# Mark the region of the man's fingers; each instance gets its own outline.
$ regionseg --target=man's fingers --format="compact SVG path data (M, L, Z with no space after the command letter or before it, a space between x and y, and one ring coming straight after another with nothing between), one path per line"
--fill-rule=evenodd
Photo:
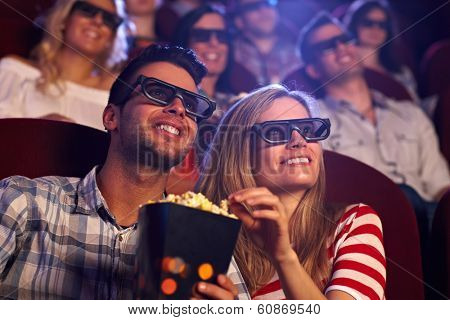
M232 293L233 297L236 297L238 294L238 290L236 286L233 283L230 278L222 274L220 274L217 279L218 282L221 287L227 290Z
M199 282L197 286L197 291L198 289L199 293L209 298L209 299L228 300L233 300L237 294L237 289L235 290L231 288L235 287L232 283L230 288L230 284L226 283L227 289L224 288L220 286L214 284L203 282Z

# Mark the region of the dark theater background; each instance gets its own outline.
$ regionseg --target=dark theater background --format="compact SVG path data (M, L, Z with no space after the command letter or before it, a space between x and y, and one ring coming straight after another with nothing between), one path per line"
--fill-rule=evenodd
M432 120L439 142L439 147L448 164L450 163L450 0L389 0L397 31L392 40L397 58L411 70L417 82L417 100L434 97L432 110L424 110ZM446 192L445 200L439 204L439 210L444 213L434 223L432 244L439 243L429 254L435 260L424 263L423 278L419 249L417 251L416 271L406 270L405 282L425 280L430 286L424 285L420 281L418 292L409 294L403 287L389 289L393 297L402 299L439 298L450 295L450 192ZM31 50L42 40L44 13L56 2L53 0L0 0L0 59L12 54L29 59ZM266 0L272 4L276 4L281 21L289 32L280 33L281 37L297 38L298 33L316 13L324 9L340 20L353 0ZM166 30L165 38L158 34L158 41L171 42L169 34L173 32L180 18L167 15L159 21ZM389 84L366 75L370 87L381 91L387 96L394 91L393 96L402 94ZM236 0L205 0L203 2L221 4L230 14L236 9ZM336 169L335 179L341 179L346 169L342 169L342 175L339 175L341 169L339 161L347 161L328 155L330 167ZM106 142L106 133L93 131L92 145L88 147L98 152L96 145ZM392 251L400 252L406 262L409 258L399 243L391 243L386 246L388 255ZM383 198L388 191L384 190L379 193L376 185L372 187L364 186L371 193ZM404 272L393 264L388 266L388 282L394 283L397 279L389 278L389 272ZM390 241L395 240L397 233L401 234L404 230L391 228L387 237ZM195 155L192 151L183 163L194 168ZM186 178L187 186L193 185L192 178L199 178L196 171L195 174ZM80 145L74 144L73 154L77 153L76 148L87 148L83 141ZM245 81L239 76L233 78L234 72L230 72L231 81ZM161 0L163 7L179 0ZM81 168L80 174L92 166L90 161ZM6 166L7 161L0 154L0 167ZM235 97L243 91L249 91L257 86L253 85L247 90L234 91ZM0 131L0 140L2 134L7 134L9 129L4 126ZM207 34L209 42L213 34L219 39L218 32ZM65 140L57 146L66 151ZM350 166L355 165L365 175L365 169L350 162ZM430 290L431 286L439 289L439 294ZM71 135L74 140L82 141L77 135ZM131 50L128 57L132 58L136 54ZM237 35L237 28L229 33ZM37 146L28 150L38 150L41 146ZM75 164L79 166L78 159L73 158ZM15 147L13 142L5 147ZM12 166L19 161L11 160ZM102 150L101 159L107 151ZM203 1L191 0L198 4ZM186 188L181 182L180 189ZM335 51L339 44L336 40ZM387 208L390 203L383 203ZM290 77L279 77L285 80ZM11 121L11 129L15 125ZM302 70L302 65L296 71ZM71 161L67 166L73 166ZM239 70L246 73L250 71ZM42 145L47 145L45 140Z

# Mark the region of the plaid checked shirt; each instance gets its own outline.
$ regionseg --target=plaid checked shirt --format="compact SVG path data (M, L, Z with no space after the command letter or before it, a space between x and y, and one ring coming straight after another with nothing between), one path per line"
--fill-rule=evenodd
M241 35L234 39L234 57L235 61L243 66L254 75L259 85L265 85L273 83L278 83L285 79L289 74L301 67L301 60L296 53L295 44L286 39L285 37L281 36L271 51L266 54L262 54L252 41Z
M115 221L96 183L96 167L84 179L61 177L44 177L32 180L24 177L15 176L0 181L0 298L8 299L133 299L134 263L137 234L137 224L127 228L120 227ZM241 276L233 259L230 268L229 275L239 290L239 297L244 299L249 297Z

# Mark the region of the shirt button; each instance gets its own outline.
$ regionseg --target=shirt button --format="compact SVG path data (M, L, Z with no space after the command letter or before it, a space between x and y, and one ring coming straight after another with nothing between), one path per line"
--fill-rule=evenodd
M121 234L119 234L118 238L121 243L123 240L123 235Z

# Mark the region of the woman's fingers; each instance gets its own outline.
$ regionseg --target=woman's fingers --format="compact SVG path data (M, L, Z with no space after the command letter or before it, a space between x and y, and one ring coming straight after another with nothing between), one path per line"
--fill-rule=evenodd
M237 203L234 203L230 205L230 211L238 217L246 227L251 227L254 225L255 221L254 219L248 211L241 204Z
M255 209L255 210L264 209L272 209L279 212L280 214L284 215L285 211L284 207L280 201L278 197L272 194L261 194L259 195L246 195L242 197L240 203L246 205ZM235 201L231 201L231 204L236 203Z
M241 201L243 198L252 196L267 194L272 194L267 188L263 187L255 187L253 188L249 188L243 189L233 193L229 196L229 200Z
M242 200L244 202L253 207L255 206L259 206L272 207L270 208L276 207L279 201L278 197L274 195L269 195L263 194L265 195L254 195L246 198Z
M280 218L280 216L278 212L271 210L257 210L253 212L254 217L257 219L265 219L274 221L278 221Z

